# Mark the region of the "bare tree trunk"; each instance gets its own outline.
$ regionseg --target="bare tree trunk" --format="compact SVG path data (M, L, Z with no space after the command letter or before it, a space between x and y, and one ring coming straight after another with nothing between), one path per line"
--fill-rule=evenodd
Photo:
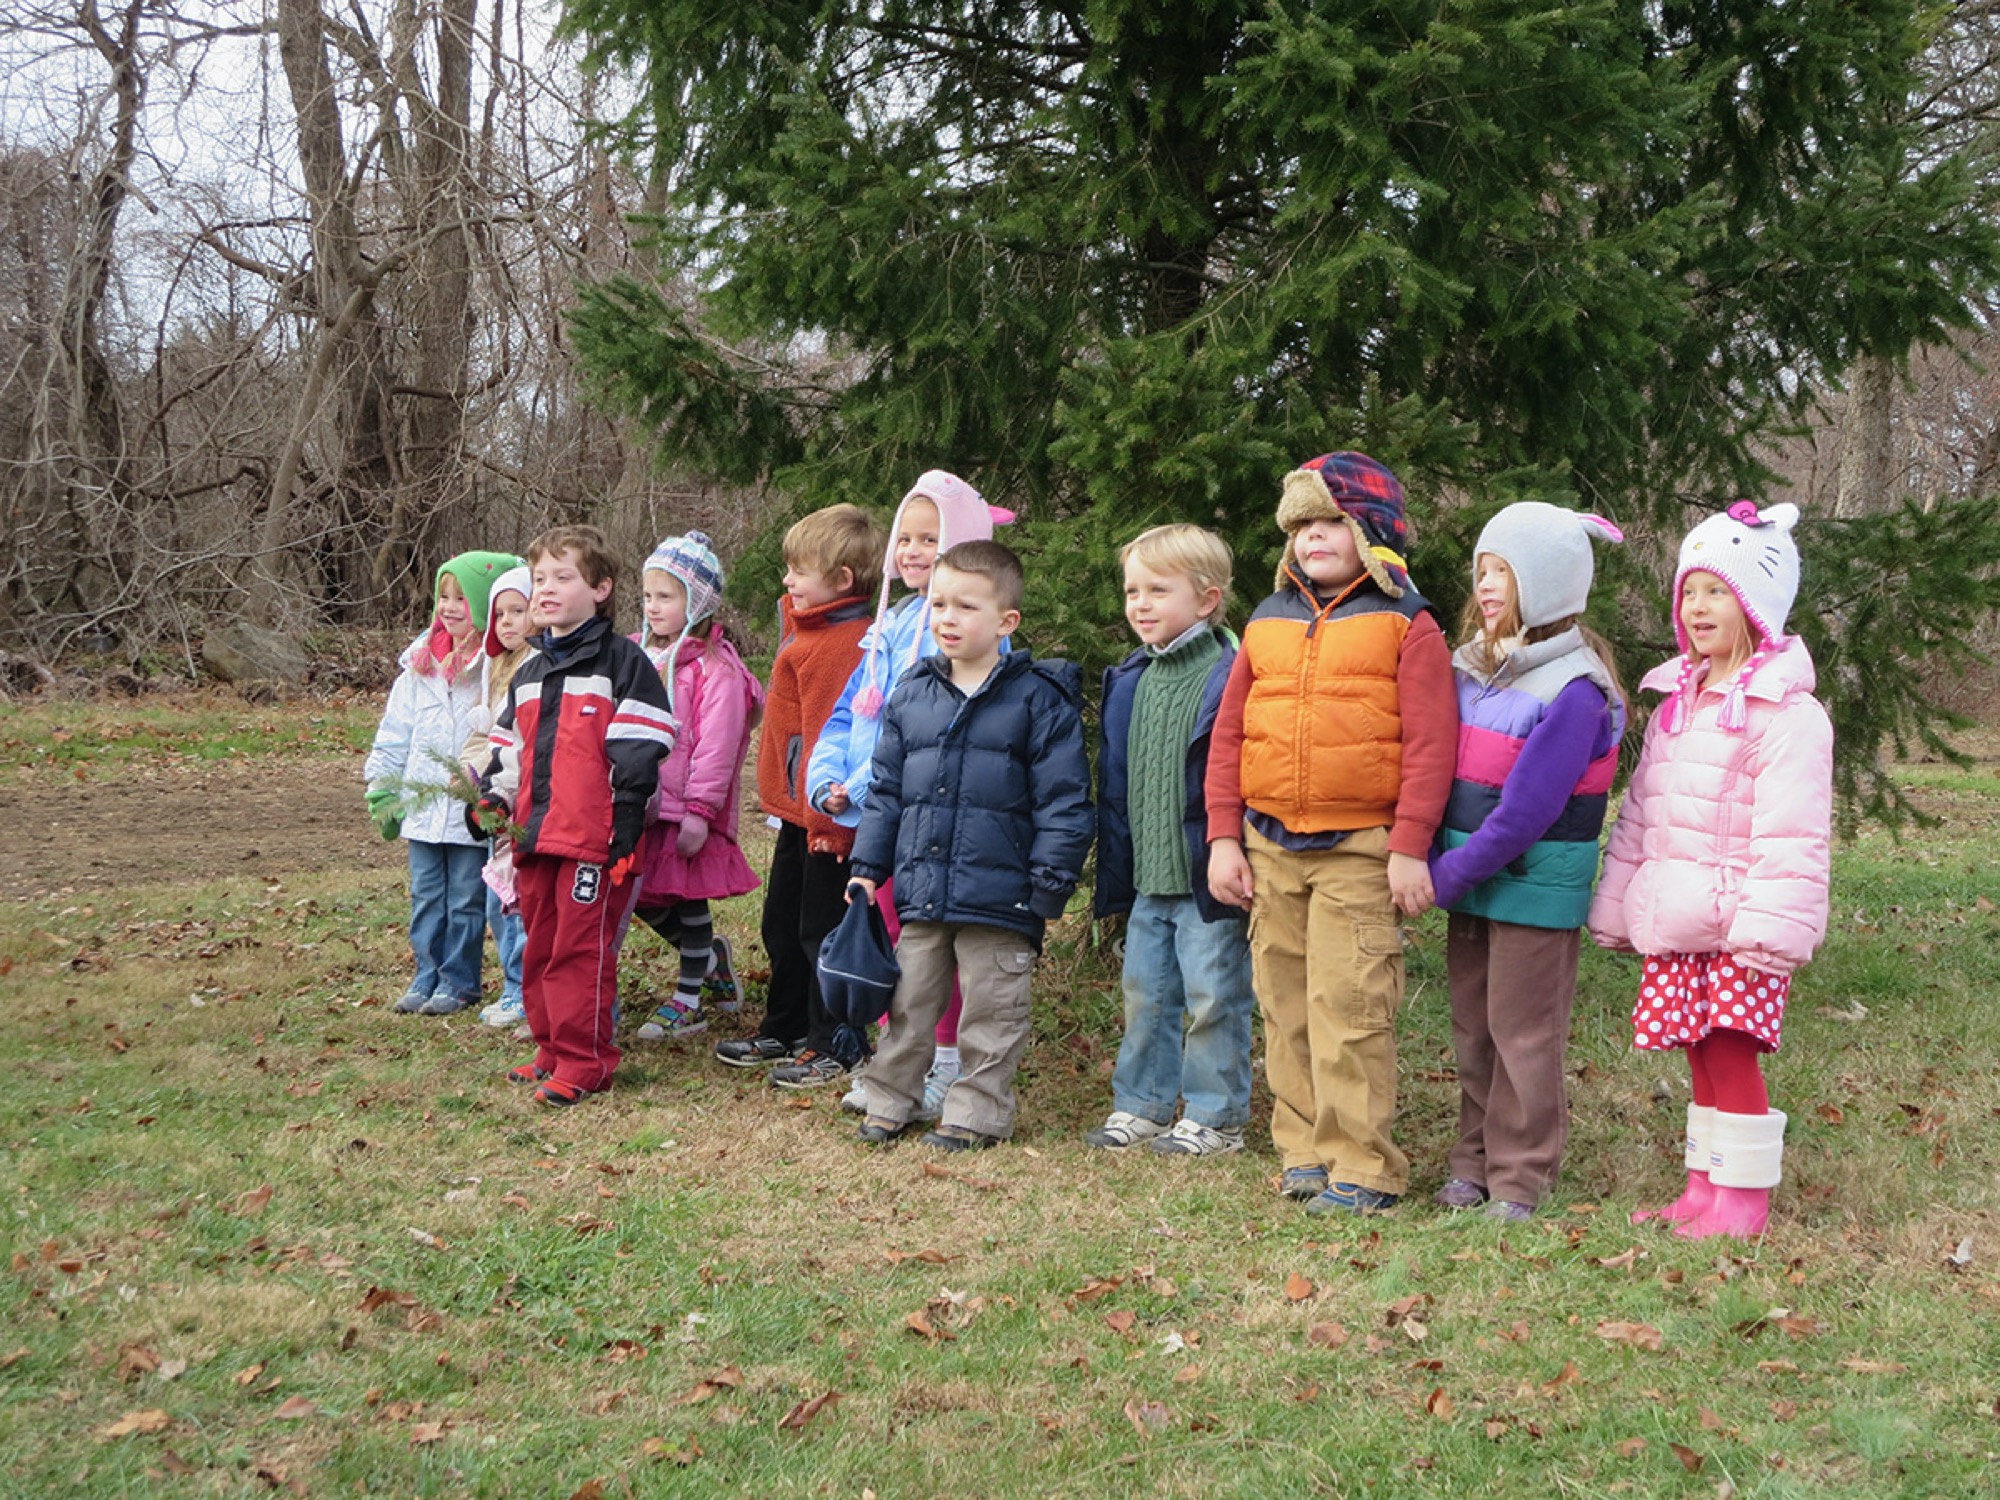
M380 270L368 263L358 231L339 109L325 48L326 21L317 0L277 0L279 53L296 115L301 167L305 178L313 248L312 295L320 326L320 346L313 354L316 377L295 416L291 440L274 472L272 488L256 543L249 614L272 622L282 613L283 561L293 530L294 486L308 432L317 424L332 450L324 464L332 490L336 598L326 602L350 615L367 600L372 581L369 559L386 529L396 481L390 394L394 383L389 353L375 305ZM320 412L320 393L330 389L330 411Z
M1840 423L1841 455L1834 500L1834 515L1838 518L1851 518L1879 511L1890 505L1892 473L1892 410L1895 382L1892 364L1876 355L1862 355L1851 371Z

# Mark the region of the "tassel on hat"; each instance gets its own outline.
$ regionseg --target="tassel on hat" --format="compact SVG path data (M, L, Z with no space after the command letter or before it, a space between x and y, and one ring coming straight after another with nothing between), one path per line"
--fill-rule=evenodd
M1796 505L1784 502L1761 511L1753 501L1740 500L1696 525L1682 541L1673 587L1675 633L1685 659L1668 709L1667 732L1679 732L1689 722L1699 663L1680 617L1679 600L1686 576L1701 570L1720 578L1736 598L1758 639L1754 650L1726 690L1717 723L1726 730L1741 731L1747 724L1747 687L1758 669L1781 649L1787 640L1784 628L1799 587L1800 557L1792 533L1801 515Z

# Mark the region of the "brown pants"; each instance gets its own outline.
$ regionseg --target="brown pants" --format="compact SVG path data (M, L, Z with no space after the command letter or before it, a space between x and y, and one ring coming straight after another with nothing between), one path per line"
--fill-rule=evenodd
M1396 1109L1396 1046L1394 1023L1405 992L1402 943L1387 880L1388 829L1359 829L1329 851L1290 851L1248 828L1245 843L1254 883L1250 931L1255 987L1265 1021L1267 1080L1274 1098L1272 1136L1284 1167L1325 1166L1332 1180L1400 1195L1408 1186L1408 1161L1389 1136Z
M1486 1186L1491 1197L1535 1207L1543 1200L1560 1167L1569 1124L1565 1085L1565 1052L1575 992L1580 942L1579 931L1538 928L1454 913L1449 917L1447 955L1454 1042L1461 1094L1459 1139L1449 1155L1449 1175Z
M1013 1079L1031 1037L1030 985L1037 954L1033 942L1019 933L994 927L905 920L895 948L902 975L891 1000L887 1033L864 1073L868 1116L901 1124L915 1119L921 1107L925 1078L934 1054L936 1024L953 997L954 977L964 997L957 1033L962 1069L945 1096L940 1123L1003 1139L1012 1136L1016 1107Z

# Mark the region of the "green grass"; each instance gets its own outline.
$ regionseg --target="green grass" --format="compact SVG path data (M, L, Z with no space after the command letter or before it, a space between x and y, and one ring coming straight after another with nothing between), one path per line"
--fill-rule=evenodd
M1277 1198L1261 1113L1252 1154L1206 1163L1091 1154L1077 1138L1107 1110L1118 1006L1114 973L1080 921L1057 929L1044 967L1017 1142L971 1158L859 1148L829 1094L789 1100L689 1049L633 1049L615 1092L571 1113L543 1113L497 1077L520 1049L476 1024L389 1014L403 979L403 886L387 873L212 881L0 907L7 1328L0 1332L0 1493L525 1495L987 1496L1972 1496L1995 1492L2000 1384L2000 1031L1993 788L1926 768L1921 794L1947 821L1901 843L1871 835L1838 854L1834 933L1797 986L1770 1084L1794 1120L1772 1234L1762 1245L1684 1244L1624 1220L1675 1186L1684 1068L1625 1047L1633 961L1587 953L1572 1044L1574 1134L1553 1210L1517 1229L1430 1210L1456 1110L1438 920L1417 927L1402 1031L1403 1139L1418 1172L1408 1206L1372 1222L1313 1222ZM669 983L668 955L636 932L627 969L634 994ZM47 733L6 714L4 759L29 760ZM757 904L727 903L719 921L749 947ZM294 713L265 732L332 734Z
M368 748L381 713L380 698L343 694L309 709L255 709L234 694L212 690L183 693L165 703L123 704L115 700L38 705L26 708L0 701L0 766L27 767L204 761L282 755L320 755Z

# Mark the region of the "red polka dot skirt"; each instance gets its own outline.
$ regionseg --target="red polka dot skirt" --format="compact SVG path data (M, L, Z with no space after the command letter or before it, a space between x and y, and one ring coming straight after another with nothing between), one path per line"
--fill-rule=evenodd
M1666 1050L1688 1046L1705 1038L1713 1028L1730 1028L1749 1033L1771 1052L1778 1049L1790 977L1739 966L1727 955L1675 953L1645 956L1640 990L1633 1009L1634 1047L1643 1050Z

